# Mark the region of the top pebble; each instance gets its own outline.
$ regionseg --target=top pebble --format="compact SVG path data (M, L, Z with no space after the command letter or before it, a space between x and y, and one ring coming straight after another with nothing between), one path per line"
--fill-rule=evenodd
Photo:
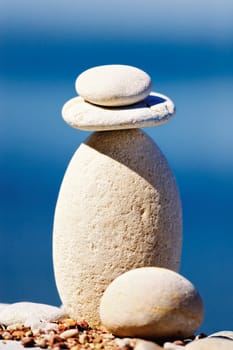
M127 106L144 100L150 93L152 88L152 81L149 75L136 67L124 65L104 65L91 68L85 71L80 75L78 77L75 84L77 93L88 102L101 106L112 107Z

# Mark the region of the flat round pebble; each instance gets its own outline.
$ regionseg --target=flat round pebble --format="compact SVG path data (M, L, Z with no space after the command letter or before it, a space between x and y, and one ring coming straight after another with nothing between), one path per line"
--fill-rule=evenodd
M126 65L104 65L91 68L85 71L80 75L78 77L75 84L77 93L87 101L98 105L115 107L120 106L130 105L141 101L148 96L151 91L152 83L150 76L139 68Z
M175 113L175 108L174 104L167 96L153 92L145 99L143 101L130 106L118 108L106 108L88 103L81 97L76 97L70 100L63 106L62 115L65 121L71 126L77 129L99 131L138 128L157 126L166 123Z
M29 327L41 327L42 322L56 320L66 316L67 314L59 308L54 306L44 304L27 302L17 302L19 303L10 304L2 310L0 310L0 324L3 324L7 326L15 324L22 324Z
M105 291L101 300L100 307L100 316L102 323L109 331L118 336L128 336L148 338L153 339L166 337L171 338L176 337L184 338L193 334L201 324L203 317L203 306L201 298L194 286L186 279L177 273L168 269L155 267L148 267L131 270L117 277L108 287Z
M233 341L221 338L213 338L215 337L209 338L210 337L198 340L196 340L194 341L185 346L185 350L233 350Z
M214 333L208 336L211 337L221 337L228 338L233 340L233 331L221 331Z

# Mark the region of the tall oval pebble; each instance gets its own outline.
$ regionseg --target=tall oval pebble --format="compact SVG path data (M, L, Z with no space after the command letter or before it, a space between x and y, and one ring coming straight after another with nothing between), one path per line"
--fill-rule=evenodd
M132 268L156 265L178 270L180 261L182 230L181 208L179 194L174 178L166 160L155 143L143 132L143 131L136 129L120 131L95 132L79 148L73 157L66 172L60 191L55 213L53 247L54 268L57 285L64 307L72 318L84 318L92 325L97 325L99 321L99 314L98 310L100 299L104 291L114 278Z

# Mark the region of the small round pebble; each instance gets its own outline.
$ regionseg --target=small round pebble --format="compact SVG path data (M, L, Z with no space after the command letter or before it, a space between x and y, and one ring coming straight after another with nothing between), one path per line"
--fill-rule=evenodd
M135 348L133 349L136 350L162 350L162 347L161 347L155 343L150 341L139 340L136 344Z
M113 107L130 105L141 101L148 96L151 91L152 83L150 76L142 70L132 66L124 65L104 65L91 68L85 71L80 75L78 77L75 84L77 93L87 101L102 106L109 106Z
M221 338L209 337L204 339L196 340L194 341L185 346L185 350L233 350L233 341L231 340Z
M186 279L177 273L168 269L155 267L145 267L131 270L117 277L108 287L105 291L101 300L100 309L100 316L102 323L109 331L118 336L128 336L148 338L153 339L166 337L169 338L184 338L192 335L201 324L203 317L203 306L201 298L195 287Z
M221 331L214 333L208 336L211 337L219 337L228 338L232 340L233 340L233 331Z

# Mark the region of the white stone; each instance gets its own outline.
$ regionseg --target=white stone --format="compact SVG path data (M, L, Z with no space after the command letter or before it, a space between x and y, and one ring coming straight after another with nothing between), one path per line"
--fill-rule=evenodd
M27 302L19 302L17 303L11 304L6 307L2 310L0 310L0 323L7 325L18 324L22 324L26 326L34 328L38 327L46 321L55 321L68 315L58 307L43 304Z
M101 299L100 308L100 316L102 323L109 331L118 336L138 337L155 339L164 337L171 338L176 337L184 338L193 334L201 324L203 317L203 306L201 298L193 284L177 273L167 269L156 267L146 267L129 271L116 278L106 289Z
M184 350L184 346L178 345L170 342L166 342L163 344L163 348L167 350L182 350L182 349Z
M145 266L163 266L171 269L178 270L180 261L182 230L181 208L179 195L175 180L165 158L155 143L143 131L136 129L119 131L97 132L91 135L78 149L74 155L68 167L62 183L56 207L54 223L53 252L54 268L57 286L63 304L70 316L76 318L84 318L92 325L99 324L99 315L98 310L100 298L108 285L117 276L130 269Z
M94 105L87 102L81 97L76 97L71 99L63 106L62 115L65 121L72 127L83 130L92 130L96 131L140 128L158 126L167 122L175 113L175 107L173 102L167 96L153 92L143 101L133 105L119 108L108 108Z
M78 329L69 329L67 330L63 331L65 332L60 333L60 337L64 339L68 339L68 338L76 336L79 332Z
M135 345L134 350L162 350L162 347L161 347L155 343L150 341L139 340L136 344L136 347Z
M8 304L4 303L0 303L0 312L10 304Z
M97 105L114 107L121 106L130 105L141 101L148 96L151 91L152 83L150 76L142 70L135 67L124 65L104 65L91 68L85 71L80 75L78 77L75 84L77 93L87 101Z
M185 346L185 350L233 350L233 341L231 340L220 338L215 337L209 338L210 337L194 341Z
M25 347L18 341L6 341L0 340L0 350L25 350ZM27 347L27 350L41 350L41 348L37 347Z

